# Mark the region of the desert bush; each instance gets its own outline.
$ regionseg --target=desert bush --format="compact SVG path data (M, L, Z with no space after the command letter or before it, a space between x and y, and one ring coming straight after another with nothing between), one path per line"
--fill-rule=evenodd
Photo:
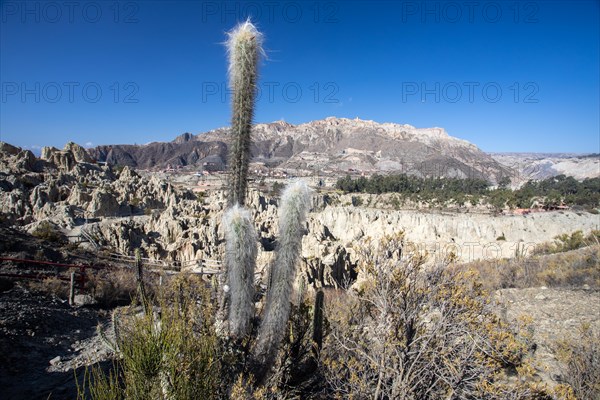
M112 168L111 169L114 174L118 177L125 168L127 166L123 165L115 165L110 167Z
M271 186L271 190L269 192L269 196L275 198L280 197L282 191L285 186L283 183L275 181Z
M39 239L51 242L59 242L63 240L63 236L56 228L53 224L48 221L42 221L35 229L32 233L32 237L33 236Z
M533 263L532 273L534 273L536 286L565 287L578 287L585 285L596 288L600 288L600 246L597 245L586 248L553 255L544 256L540 257L537 264Z
M329 330L321 355L325 376L336 398L410 399L499 398L507 391L516 391L524 396L534 391L530 386L508 388L505 384L504 368L520 368L531 344L531 331L513 328L494 314L487 294L473 273L450 268L446 265L425 266L423 257L415 256L400 261L399 253L402 246L402 236L390 237L379 243L369 243L359 248L361 275L365 278L355 289L345 294L326 311Z
M356 207L359 207L363 205L363 200L361 197L357 196L352 196L351 199L351 204Z
M556 354L559 360L563 363L562 372L562 380L572 388L575 395L578 399L600 399L600 333L594 330L588 325L583 325L576 334L569 338L558 342Z
M110 308L119 305L127 305L135 298L137 291L137 285L135 271L130 268L112 268L92 272L88 277L89 278L86 285L91 294L96 300L100 306Z
M585 248L554 254L532 256L525 258L486 260L475 261L461 266L465 270L473 269L486 278L483 283L487 290L493 290L507 288L523 288L544 286L551 287L579 287L583 285L587 285L593 288L600 288L600 246L594 245Z
M570 234L562 234L555 237L553 242L547 243L543 243L535 247L533 254L551 254L565 252L578 249L584 247L594 245L598 245L600 241L600 231L596 230L591 231L586 237L580 229Z
M69 283L60 279L57 277L47 277L41 281L37 281L31 282L29 286L34 290L55 295L56 296L63 299L67 299L69 292Z
M559 235L555 237L555 248L554 252L563 252L577 249L585 246L584 236L582 231L578 230L570 234L565 234Z
M138 197L134 197L129 200L129 205L138 208L142 204L142 200Z

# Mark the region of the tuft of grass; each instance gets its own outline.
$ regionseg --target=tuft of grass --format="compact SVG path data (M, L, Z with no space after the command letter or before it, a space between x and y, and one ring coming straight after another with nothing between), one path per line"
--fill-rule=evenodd
M113 368L106 374L98 365L85 369L82 385L80 385L76 375L75 379L77 386L77 400L91 399L98 400L120 400L125 399L122 387L120 381L120 372L117 364L113 364Z

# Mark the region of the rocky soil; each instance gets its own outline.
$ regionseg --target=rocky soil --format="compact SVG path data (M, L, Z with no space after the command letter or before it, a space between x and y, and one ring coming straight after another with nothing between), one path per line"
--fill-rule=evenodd
M515 321L522 316L532 317L533 336L536 347L533 356L533 364L542 380L551 385L561 381L561 366L556 357L556 342L571 338L575 340L578 336L578 329L584 324L588 324L594 331L600 331L600 290L587 288L573 289L567 289L541 287L537 288L517 289L503 289L496 292L496 299L500 302L504 315L510 320Z
M99 323L107 330L110 319L105 311L87 307L70 307L67 301L56 296L30 290L19 284L14 285L5 281L1 281L3 287L0 293L0 397L4 399L72 399L76 397L75 371L79 380L83 378L85 366L109 359L110 353L96 334L96 328Z
M109 312L88 306L70 307L64 299L1 281L0 303L0 394L6 399L73 399L76 394L76 374L80 384L85 372L85 366L98 362L109 368L112 354L96 333L97 324L110 337L111 330ZM555 357L556 341L575 336L579 327L584 323L590 324L593 329L600 330L600 291L591 289L556 289L542 287L523 289L505 289L497 291L495 296L499 303L499 312L514 322L524 315L532 318L534 349L531 355L533 364L541 381L552 386L561 381L561 366Z

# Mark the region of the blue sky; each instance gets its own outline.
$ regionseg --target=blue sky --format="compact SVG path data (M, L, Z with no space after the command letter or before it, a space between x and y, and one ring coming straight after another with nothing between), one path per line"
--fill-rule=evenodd
M600 4L597 0L567 1L265 1L1 1L0 39L0 140L28 148L50 145L61 147L70 140L86 145L167 141L184 132L199 133L229 124L230 110L226 82L225 32L250 15L264 34L268 58L261 63L261 97L257 104L256 123L282 119L295 124L332 116L411 124L418 127L443 127L452 135L468 140L486 151L569 152L600 152L599 56Z

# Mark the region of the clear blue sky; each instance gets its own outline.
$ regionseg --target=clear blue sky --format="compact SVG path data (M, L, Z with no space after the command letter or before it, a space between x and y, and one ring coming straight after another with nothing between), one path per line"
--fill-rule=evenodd
M256 122L286 121L300 123L332 116L411 124L418 127L443 127L452 135L471 141L486 151L600 152L599 21L600 8L598 0L568 1L323 1L222 2L218 1L36 1L1 1L0 41L0 140L28 148L49 145L60 147L70 140L86 145L167 141L184 132L198 133L229 124L229 99L226 88L225 32L250 15L264 33L268 59L261 64L261 98L257 105Z

